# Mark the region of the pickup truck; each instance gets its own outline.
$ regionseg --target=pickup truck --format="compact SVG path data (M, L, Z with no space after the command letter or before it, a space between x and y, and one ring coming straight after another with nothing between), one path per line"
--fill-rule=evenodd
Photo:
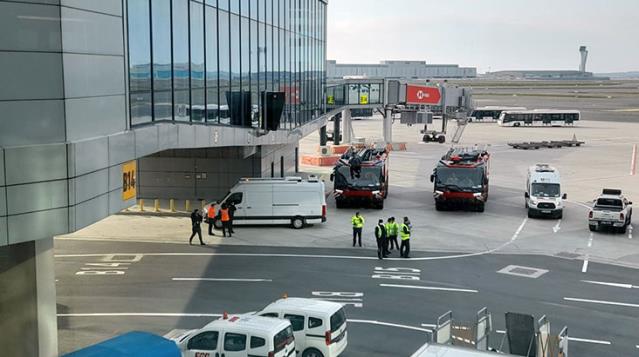
M631 224L632 212L632 202L622 195L622 191L617 189L604 189L602 193L594 202L593 208L589 211L589 227L590 231L596 231L601 228L609 228L619 233L625 233L627 228Z

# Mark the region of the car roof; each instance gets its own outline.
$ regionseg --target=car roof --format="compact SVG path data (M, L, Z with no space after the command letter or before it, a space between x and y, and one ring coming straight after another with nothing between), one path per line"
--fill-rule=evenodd
M213 321L206 325L203 329L241 329L250 330L254 332L271 333L277 333L291 324L288 320L268 317L265 317L249 314L243 315L229 315L227 319L222 318Z
M275 301L267 306L264 310L271 309L292 309L311 313L322 314L328 312L332 314L342 308L341 304L334 302L305 298L298 298L291 297L287 298L283 298Z
M474 349L470 349L448 345L444 345L426 344L411 356L414 357L476 357L501 356L508 357L506 356L513 356L509 354L497 354L485 351L481 351Z

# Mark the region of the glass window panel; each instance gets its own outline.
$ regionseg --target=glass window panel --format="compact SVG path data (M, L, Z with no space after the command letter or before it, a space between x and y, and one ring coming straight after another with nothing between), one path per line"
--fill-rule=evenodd
M204 13L203 4L192 1L190 12L190 24L191 28L190 37L191 42L190 45L191 54L190 58L191 90L191 121L196 122L205 122L205 117L204 78L204 21L203 17Z
M266 23L268 24L272 24L273 14L273 1L275 0L266 0Z
M267 0L262 0L258 0L258 10L257 14L258 16L258 20L261 22L265 22L266 20L266 12L265 8L266 2ZM272 1L270 0L268 0L268 1Z
M257 20L258 18L257 14L258 10L258 0L250 0L250 18L254 20Z
M220 123L230 125L229 109L227 99L227 92L229 91L230 79L230 46L229 41L230 37L229 32L229 14L225 11L218 11L218 24L219 28L218 32L219 46L219 83Z
M234 98L236 102L232 102L228 98L231 115L231 123L234 125L241 125L241 112L239 111L241 107L241 102L237 102L242 98L236 93L239 93L241 89L241 70L240 47L241 46L239 15L230 14L230 23L231 27L230 31L231 65L231 79L230 98Z
M190 106L189 93L189 47L188 24L188 8L189 4L187 0L172 0L173 7L172 11L173 19L173 67L174 105L174 119L181 121L189 121L189 112L188 107Z
M218 0L218 5L217 5L220 10L224 10L228 11L229 9L229 0ZM233 1L238 1L236 0L230 0Z
M243 110L250 110L250 113L243 113L243 115L250 117L251 125L256 126L253 122L254 115L253 114L257 108L252 100L250 93L251 89L250 71L251 57L250 26L248 18L242 16L241 21L241 63L241 81L242 91L249 93L242 96L242 100L248 100L249 102L242 105Z
M235 1L240 1L240 8L241 16L248 17L249 17L250 13L249 14L250 0L237 0Z
M217 12L215 8L209 7L207 6L205 10L205 20L206 31L205 35L206 43L206 88L207 94L206 98L207 104L207 122L217 123L219 120L219 110L218 106L219 102L218 95L218 52L217 29Z
M286 5L287 0L280 0L279 7L279 26L280 28L284 28L285 21Z
M240 14L240 0L230 0L230 12L234 14Z
M151 84L151 50L150 25L149 18L150 12L148 0L130 0L127 5L128 17L129 45L129 65L130 105L131 125L135 125L152 121Z
M152 0L151 4L152 16L153 66L154 116L154 120L172 120L172 88L171 55L171 27L170 29L171 13L170 2L162 0Z
M258 60L259 53L258 36L258 22L251 19L250 24L250 84L252 107L255 115L254 121L259 120L259 104L258 75L259 71ZM253 125L259 125L257 121Z

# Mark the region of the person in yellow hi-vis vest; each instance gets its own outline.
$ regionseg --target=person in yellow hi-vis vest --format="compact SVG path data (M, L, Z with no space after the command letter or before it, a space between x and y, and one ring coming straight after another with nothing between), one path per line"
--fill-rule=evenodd
M352 220L353 234L353 247L355 247L356 243L357 240L359 244L359 247L362 247L362 232L365 221L363 216L360 215L360 212L356 212L354 216L352 217L351 222Z
M408 217L404 217L404 221L400 226L400 232L399 232L401 240L400 253L401 258L409 258L410 248L411 226L410 222Z
M395 217L390 217L386 225L387 235L388 235L387 242L388 242L387 247L387 251L389 252L394 249L399 250L400 247L398 243L397 237L399 233L399 224L396 222Z

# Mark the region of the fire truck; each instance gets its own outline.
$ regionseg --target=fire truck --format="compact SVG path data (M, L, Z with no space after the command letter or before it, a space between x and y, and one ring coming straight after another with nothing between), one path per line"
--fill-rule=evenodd
M437 211L454 208L472 209L483 213L488 196L489 180L489 164L490 154L484 149L480 149L476 148L451 148L439 161L430 178L434 185L434 197Z
M370 147L359 149L352 147L340 157L330 177L334 184L334 194L337 208L343 208L348 205L357 204L361 205L368 204L378 209L382 209L384 205L384 201L388 193L388 153L385 148L374 147Z

